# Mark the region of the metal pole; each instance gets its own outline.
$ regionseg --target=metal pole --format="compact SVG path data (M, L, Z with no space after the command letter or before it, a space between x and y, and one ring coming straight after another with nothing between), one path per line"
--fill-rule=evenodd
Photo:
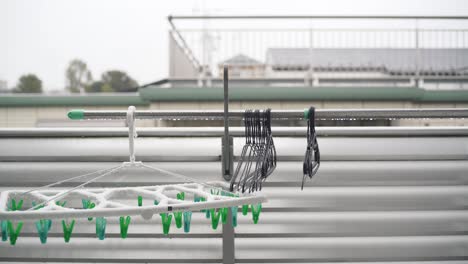
M133 105L128 108L126 119L127 119L128 130L129 136L128 134L129 140L129 162L134 164L135 160L135 146L134 142L137 135L135 125L135 113L136 109Z
M229 131L229 102L228 73L228 68L225 64L223 69L224 97L224 110L223 114L224 124L224 135L222 139L223 140L222 145L222 172L223 177L226 181L230 181L232 176L233 161L231 153L232 146Z
M223 72L223 78L224 98L224 117L223 115L224 121L224 134L226 146L228 145L229 131L229 99L228 80L228 69L226 65L224 65Z
M415 52L416 50L415 59L415 86L419 88L420 88L420 76L421 56L419 46L420 46L419 41L419 22L417 18L415 21Z
M381 136L390 137L410 136L413 137L430 136L437 137L468 136L468 127L403 127L394 126L390 127L316 127L317 136L332 137L338 137L342 136L351 137L377 137ZM128 137L128 129L120 127L105 128L95 127L91 128L73 127L67 128L0 128L0 140L7 138L43 138L58 137L62 138L79 137ZM221 127L146 127L138 128L138 137L222 137L225 130ZM274 137L302 137L306 136L306 127L272 127ZM244 127L231 127L229 131L231 139L234 137L244 137Z
M432 118L468 118L468 108L433 108L429 109L322 109L316 110L316 119L323 120L362 119L409 119ZM135 111L135 119L179 120L224 120L226 112L218 110L194 110L172 111L157 111L150 110L146 111ZM99 111L73 110L68 113L68 117L75 120L84 119L126 119L126 111ZM297 120L303 120L307 115L307 110L272 110L272 119ZM228 119L233 120L242 120L244 115L244 110L229 111Z
M228 212L227 219L226 223L222 225L223 252L223 264L234 264L235 262L235 238L234 240L235 234L234 230L235 231L233 226L232 211L230 207L228 207Z
M229 132L229 96L228 77L229 77L227 64L223 66L223 77L224 99L224 110L223 114L224 124L224 132L222 148L222 160L223 178L228 181L230 181L232 176L233 159L231 153L231 140ZM235 264L235 255L234 251L235 249L234 228L232 224L232 213L231 208L227 208L228 209L227 222L223 226L222 240L223 250L223 264Z

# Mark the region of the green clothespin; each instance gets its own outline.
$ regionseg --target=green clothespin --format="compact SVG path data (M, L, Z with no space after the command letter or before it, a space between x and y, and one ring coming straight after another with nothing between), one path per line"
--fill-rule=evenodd
M173 212L176 225L177 228L182 228L183 224L182 220L183 212ZM184 200L185 198L185 193L183 192L179 192L181 193L177 193L176 196L178 200Z
M48 219L42 219L38 221L37 220L36 225L37 232L39 235L39 240L40 238L42 244L45 244L47 241L47 237L51 228L52 228L52 220ZM43 205L36 207L36 202L33 201L32 204L34 210L38 210L44 207L46 205ZM54 203L60 206L64 206L67 202L65 201L61 203L61 205L58 201Z
M128 229L131 219L130 215L125 218L126 217L121 216L120 219L120 232L121 238L125 239L127 237Z
M1 221L0 224L1 231L2 237L2 241L7 241L8 239L8 222L6 221Z
M181 192L176 195L178 200L184 200L185 198L185 193L183 192Z
M183 224L182 223L182 218L183 212L174 212L173 215L174 213L174 217L176 225L177 228L181 228Z
M226 208L221 208L219 209L221 213L221 215L222 223L225 224L227 223L228 211L230 209Z
M184 231L185 233L189 233L190 231L190 226L191 222L192 212L188 211L183 213L184 219Z
M36 208L36 204L33 200L32 202L32 206L34 209L35 210L41 209L41 208L45 207L45 205L41 205L37 207Z
M95 204L90 200L86 199L82 199L83 208L86 209L91 209L95 207Z
M10 243L11 245L15 245L21 231L23 224L23 222L21 221L19 221L17 226L18 227L14 228L12 221L7 221L8 229L8 233L10 237Z
M106 223L107 223L106 219L103 217L96 217L96 234L99 239L100 240L104 240L105 238Z
M260 213L262 208L262 204L260 203L261 204L251 205L252 211L252 215L254 224L257 224L258 222Z
M64 239L67 244L70 240L73 230L75 224L75 220L73 219L70 224L69 226L64 219L63 221L62 219L62 226L64 235Z
M195 197L194 200L196 202L204 202L207 200L203 197ZM201 212L205 212L206 214L206 218L209 218L210 216L209 210L203 209L202 208Z
M242 206L242 213L245 217L248 213L249 205L247 204L246 204Z
M237 227L237 219L238 207L236 206L234 207L229 208L231 209L232 219L232 225L233 227Z
M212 227L215 231L217 229L219 222L219 221L221 214L220 210L219 209L216 213L216 209L212 208L211 210L210 208L211 220Z
M309 109L304 109L304 113L303 118L304 120L308 120L309 118Z
M20 199L20 200L16 206L16 209L14 210L21 210L23 203L23 199Z
M53 220L47 219L41 219L35 223L39 236L41 243L44 244L48 241L47 240L48 233L51 227L52 221Z
M171 223L172 219L172 215L170 214L165 213L161 213L160 215L162 219L163 229L163 231L164 235L168 235L169 233Z
M138 196L138 206L141 207L143 203L143 197L142 196Z
M211 210L210 209L206 209L205 212L205 216L208 220L210 218Z
M239 196L232 193L228 192L224 190L221 190L220 192L222 196L234 197L238 196L237 197Z
M82 199L83 208L86 209L93 209L95 207L95 203L91 202L91 200L86 199ZM88 221L92 221L93 219L93 217L88 217Z
M60 202L61 201L56 201L56 205L63 207L66 205L66 201Z
M23 199L20 199L18 203L17 204L15 199L11 199L9 209L10 211L14 211L21 210L23 203Z

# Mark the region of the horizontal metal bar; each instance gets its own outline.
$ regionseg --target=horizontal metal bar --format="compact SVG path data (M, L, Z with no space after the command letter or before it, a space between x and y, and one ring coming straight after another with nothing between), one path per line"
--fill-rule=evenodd
M352 16L348 15L343 16L337 15L301 15L295 16L273 15L251 15L247 16L239 15L232 15L230 16L168 16L168 21L175 20L191 20L214 19L449 19L464 20L468 19L468 16L412 16L390 15L381 16L373 15L360 15Z
M222 259L205 259L183 258L170 258L166 259L158 258L113 258L109 255L102 254L107 257L82 258L79 256L71 256L71 254L67 257L4 257L0 257L0 262L11 263L113 263L115 264L120 263L124 264L129 263L159 263L163 264L174 263L222 263ZM94 249L97 251L100 249Z
M343 237L343 234L325 233L312 232L306 233L299 233L292 232L288 233L236 233L234 238L326 238ZM413 237L426 236L436 236L459 235L468 235L468 232L459 230L450 232L442 231L443 232L431 231L420 233L412 234ZM222 238L221 234L214 233L210 234L187 234L171 234L170 237L173 238L189 239L198 238ZM346 237L399 237L403 234L396 234L384 235L370 231L365 232L346 234ZM167 236L163 234L143 233L134 233L128 234L128 238L166 238ZM74 233L73 238L96 238L96 233ZM36 238L38 233L28 232L22 232L20 236L29 238L33 237ZM120 233L106 233L106 238L121 238ZM63 237L63 233L54 233L50 232L47 237L61 238Z
M331 77L327 76L319 77L320 81L335 82L341 81L346 82L408 82L415 77L412 75L397 75L395 76L374 77L368 76L358 76L354 77L344 76L335 76ZM295 78L293 77L289 78L285 77L271 78L248 78L232 77L229 82L235 84L237 83L241 84L250 83L264 83L279 84L287 82L288 83L303 83L305 78ZM468 81L468 76L458 75L459 76L441 75L420 75L426 81L436 82L441 81L447 82L452 81ZM189 85L194 84L195 87L197 83L197 78L171 78L167 79L164 79L154 83L149 84L152 85L161 85L169 83L174 84L185 84ZM222 78L212 78L213 85L216 84L220 85L222 82Z
M128 155L100 156L85 156L81 155L57 156L24 156L0 156L0 162L120 162L128 160ZM321 158L321 162L328 161L412 161L434 161L432 162L466 160L468 156L457 154L442 156L435 155L420 156L388 157L380 155L376 156L356 156L350 157L346 156L333 156ZM139 161L146 162L221 162L221 155L214 156L214 155L185 156L165 155L137 155ZM286 156L277 155L277 161L285 162L304 161L304 155L290 155ZM237 162L240 157L234 155L233 160Z
M315 115L316 119L330 120L363 119L401 119L424 118L468 118L468 108L440 108L438 109L322 109L316 110ZM135 118L140 119L147 119L170 120L176 121L181 120L224 120L224 112L220 110L195 110L175 111L163 110L159 111L149 110L144 111L135 111ZM72 110L67 115L72 119L126 119L126 111L100 111ZM303 120L307 115L307 110L271 110L271 116L273 119L294 120ZM229 120L239 120L243 119L245 111L240 110L229 112Z
M359 137L355 138L345 137L328 138L324 137L319 137L322 161L423 161L460 160L467 161L468 153L464 143L468 141L468 137L461 137L417 137L413 138L401 137ZM0 161L63 162L120 162L128 160L128 153L126 149L127 138L104 138L4 138L0 140L1 151L0 152ZM196 163L220 161L221 154L219 138L200 138L195 140L191 138L138 138L137 143L137 159L146 162L192 162ZM278 161L303 161L305 137L299 138L276 138L275 143ZM234 158L239 157L245 140L239 139L234 141Z
M170 234L170 238L180 238L185 239L192 238L190 239L197 238L221 238L221 234L217 233L209 233L189 234L185 233L183 234ZM133 234L128 234L128 238L167 238L168 236L163 234L151 233L131 233ZM97 234L93 233L74 233L72 237L79 238L95 238ZM112 233L108 232L110 233L106 233L106 238L121 238L120 233ZM21 232L22 237L38 237L37 233L30 232L26 233ZM50 232L47 237L63 237L63 233L56 233Z
M432 137L445 136L468 136L468 127L338 127L318 127L316 129L318 136L335 137L412 137L430 136ZM53 137L128 137L128 129L123 127L82 128L0 128L0 138L30 138ZM143 127L138 129L138 137L221 137L223 134L223 127L161 127L153 128ZM274 137L302 137L306 135L306 127L273 127L272 130ZM241 127L230 127L230 135L234 137L243 137L245 130Z
M351 28L338 27L328 28L313 28L313 32L413 32L417 29L411 27L401 28L380 27L376 28L367 27ZM263 28L259 27L251 28L243 29L245 28L231 28L213 27L205 30L215 32L305 32L309 33L311 29L307 28L282 27L280 28ZM426 28L418 29L418 32L467 32L468 29L464 29L452 28L445 27L443 28ZM182 32L203 32L204 30L196 27L190 28L184 28L177 31Z

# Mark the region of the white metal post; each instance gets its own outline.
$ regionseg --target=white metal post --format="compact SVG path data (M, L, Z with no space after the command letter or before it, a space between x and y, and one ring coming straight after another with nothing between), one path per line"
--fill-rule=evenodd
M129 155L129 160L132 165L135 161L135 155L134 140L137 136L135 125L135 114L136 108L133 106L129 106L126 117L129 130Z

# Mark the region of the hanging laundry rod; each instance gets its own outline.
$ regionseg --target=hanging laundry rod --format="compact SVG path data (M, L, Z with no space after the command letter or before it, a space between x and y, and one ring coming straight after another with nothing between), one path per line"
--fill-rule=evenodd
M315 115L316 119L328 120L353 119L401 119L444 118L468 118L468 108L429 108L427 109L319 109L315 111ZM140 110L135 112L135 119L142 119L173 120L223 120L225 116L224 111L220 110L190 110L178 111L162 110L158 111L152 110ZM88 119L126 119L127 111L89 110L73 110L68 113L68 117L73 120ZM308 109L303 110L271 110L271 119L299 120L308 118ZM244 110L235 110L229 112L229 120L241 120L244 116Z

